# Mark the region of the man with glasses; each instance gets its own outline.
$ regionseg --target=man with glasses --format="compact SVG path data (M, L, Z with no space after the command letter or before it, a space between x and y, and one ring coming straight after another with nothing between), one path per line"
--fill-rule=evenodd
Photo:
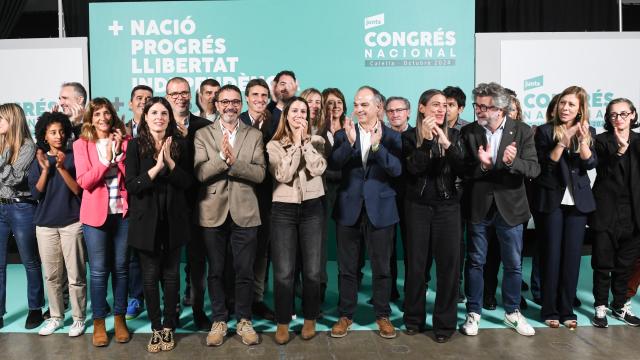
M212 324L204 311L205 271L206 267L205 250L200 227L194 221L191 231L191 239L187 244L188 262L185 268L190 285L190 292L189 296L192 307L193 318L195 327L200 330L208 330ZM188 141L188 156L191 162L193 161L195 132L212 122L197 116L190 112L191 98L190 86L186 79L179 77L174 77L168 81L166 88L166 99L170 102L174 116L180 132ZM187 202L189 206L188 212L195 212L198 187L197 182L186 192Z
M261 222L256 186L264 180L266 169L262 132L240 121L239 117L242 107L242 96L240 91L235 85L226 85L221 88L216 96L216 106L221 116L211 124L199 130L195 137L195 169L196 177L202 187L198 205L198 221L202 229L209 265L208 283L213 315L213 323L206 340L207 346L218 346L222 344L227 333L227 323L228 311L225 305L224 267L226 262L232 262L235 273L235 316L238 321L236 331L245 345L253 345L259 343L259 338L252 326L252 305L254 281L254 265L257 243L257 230ZM231 249L231 254L226 253L229 245Z
M470 235L468 246L468 258L466 271L467 315L461 330L466 335L477 335L482 309L484 280L483 271L487 252L489 231L494 225L500 247L503 264L503 279L502 284L505 315L504 323L522 335L531 336L536 333L520 312L521 266L523 223L531 217L523 179L536 177L540 172L532 131L526 123L513 121L507 117L511 102L508 93L497 83L481 83L473 91L475 101L473 105L477 121L464 127L461 132L464 149L466 174L465 207Z
M414 129L408 122L410 114L410 104L409 100L403 97L392 96L386 100L384 108L390 128L395 131L401 134L405 132ZM392 179L392 186L396 191L396 203L398 210L400 220L398 224L400 229L400 233L403 250L403 261L405 269L404 274L408 274L407 267L407 255L404 251L406 248L406 228L404 224L404 197L405 181L404 176L405 172L403 168L402 176ZM397 286L398 267L397 260L397 231L393 231L393 247L391 259L391 301L399 300L400 296Z

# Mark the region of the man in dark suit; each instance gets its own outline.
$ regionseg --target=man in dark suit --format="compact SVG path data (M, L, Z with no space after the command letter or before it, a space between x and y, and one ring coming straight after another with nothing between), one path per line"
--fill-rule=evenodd
M391 129L401 134L414 129L408 122L410 114L410 104L409 100L403 97L391 96L385 102L384 109ZM404 223L404 192L405 182L403 168L403 175L393 179L392 185L396 192L396 203L398 210L400 220L398 224L400 229L400 233L403 251L403 262L405 269L404 275L408 274L407 268L406 241L406 229ZM391 259L391 301L397 300L400 296L397 286L398 269L397 266L397 231L393 231L393 249Z
M401 135L387 127L378 120L378 114L383 105L380 93L372 87L364 86L357 91L354 101L354 111L358 119L358 124L354 125L352 121L345 121L345 128L336 132L335 141L329 163L332 168L342 171L342 178L333 215L336 222L338 264L339 268L339 307L340 319L332 326L331 337L345 337L353 321L352 318L357 306L358 280L358 267L357 260L362 237L368 249L372 272L373 284L373 294L372 299L380 335L385 338L392 338L396 336L396 330L389 320L390 310L389 302L391 289L390 266L393 232L399 219L395 200L396 194L391 185L391 179L401 175Z
M133 118L127 122L125 126L127 134L128 135L134 138L138 136L138 129L139 125L143 112L143 110L147 102L153 95L153 89L146 85L137 85L132 89L130 98L129 107L133 114Z
M269 254L270 216L272 201L273 183L270 175L267 171L264 181L256 187L262 224L258 228L258 242L254 267L254 299L252 307L253 314L273 322L275 318L273 310L268 307L264 301L264 297L269 261ZM272 127L272 120L270 112L266 109L269 99L269 87L264 79L257 78L249 81L245 89L246 102L248 106L248 110L240 114L240 121L259 130L263 133L263 142L265 146L271 139L275 131Z
M467 216L470 238L468 245L468 259L466 273L467 317L461 331L467 335L477 335L482 308L483 290L483 269L486 259L489 230L494 225L498 237L504 269L503 280L503 296L505 312L505 324L513 328L522 335L532 336L536 333L520 312L521 263L523 223L531 217L523 179L536 177L540 171L531 129L525 123L512 121L506 116L510 106L510 98L501 85L494 83L481 83L473 91L475 101L473 105L477 121L463 128L462 132L467 178L465 193Z
M201 230L196 221L192 221L191 238L187 245L188 261L185 267L187 287L185 291L185 299L183 303L192 305L193 318L195 327L200 330L210 330L211 322L204 312L204 301L206 260L204 243L202 237ZM190 112L191 90L187 80L181 77L174 77L167 82L166 89L166 98L171 104L175 119L178 125L179 132L186 138L190 164L193 170L194 146L194 138L197 130L211 123L209 120L197 116ZM197 183L186 191L187 203L191 212L195 211L197 193L199 185Z
M294 96L295 96L298 89L298 83L294 72L289 70L283 70L276 75L272 83L272 101L268 104L267 109L272 115L272 130L275 134L281 115L281 113L286 103Z

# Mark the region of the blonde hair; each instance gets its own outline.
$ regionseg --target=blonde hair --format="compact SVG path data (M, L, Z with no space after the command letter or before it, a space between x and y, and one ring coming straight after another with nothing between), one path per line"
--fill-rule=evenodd
M575 95L579 102L579 106L577 115L574 121L578 122L582 125L585 124L589 125L589 113L587 92L582 87L576 86L570 86L563 91L558 97L555 106L552 119L550 122L553 126L553 137L555 141L561 141L563 138L566 130L564 125L560 119L560 103L563 97L567 95ZM587 132L586 138L590 144L592 140L590 132ZM577 147L577 137L571 140L573 146Z
M110 130L120 129L123 134L126 134L126 129L124 124L118 115L113 105L107 98L99 97L100 98L95 98L90 101L84 114L80 137L88 141L95 142L98 138L97 133L93 124L93 116L94 112L104 107L111 113Z
M8 103L0 105L0 118L7 120L9 129L7 133L0 135L0 153L4 154L6 150L11 150L11 157L6 161L10 164L13 164L17 158L21 147L25 141L31 140L30 132L28 127L23 109L17 103Z
M324 103L321 92L317 89L313 88L309 88L302 91L300 97L308 101L309 97L314 94L320 96L320 108L316 117L310 120L310 127L314 127L318 130L318 135L324 134L326 130L326 123L324 111Z
M446 97L442 91L435 89L430 89L423 92L420 97L418 103L426 107L429 102L433 96L440 95ZM417 145L419 148L424 140L422 134L422 120L424 119L424 115L418 110L416 120L416 135ZM445 119L440 127L442 130L445 137L448 137L448 127L445 114Z

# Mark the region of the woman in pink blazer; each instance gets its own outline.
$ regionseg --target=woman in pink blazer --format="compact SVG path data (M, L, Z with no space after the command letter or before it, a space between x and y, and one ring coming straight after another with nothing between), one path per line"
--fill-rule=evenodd
M105 98L95 98L89 104L85 114L79 139L73 143L77 182L83 190L80 214L90 267L90 291L93 316L93 346L106 346L108 342L105 325L105 318L108 312L108 306L106 301L108 276L111 272L114 301L113 309L116 341L121 343L128 342L130 337L125 320L127 304L128 274L127 242L128 222L126 217L128 208L124 177L125 171L124 162L127 144L125 127L109 100Z

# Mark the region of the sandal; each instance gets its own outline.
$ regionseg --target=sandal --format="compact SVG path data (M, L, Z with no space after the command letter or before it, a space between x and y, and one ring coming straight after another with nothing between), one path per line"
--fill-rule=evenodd
M548 319L550 320L545 320L545 323L548 327L553 328L559 328L560 324L558 320Z
M563 323L563 325L571 330L572 330L576 329L578 325L576 320L565 320Z

